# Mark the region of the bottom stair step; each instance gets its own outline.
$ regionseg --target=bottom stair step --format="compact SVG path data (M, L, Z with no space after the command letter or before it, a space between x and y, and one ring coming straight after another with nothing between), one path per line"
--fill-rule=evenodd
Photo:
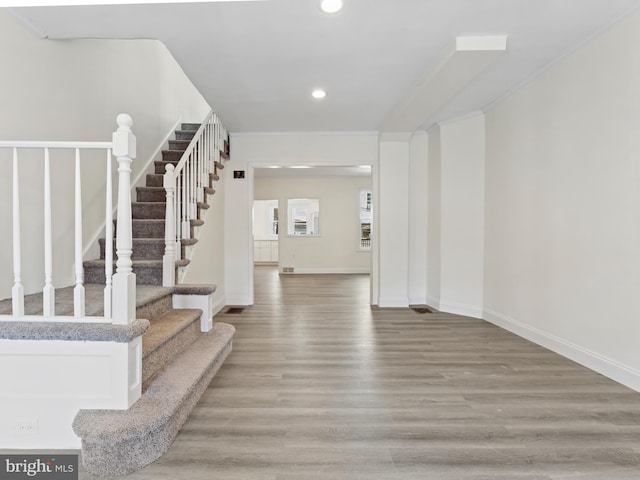
M91 473L103 476L125 475L137 471L156 460L166 452L190 413L231 350L235 327L225 323L215 323L211 331L203 334L184 352L178 356L158 375L138 401L129 410L80 410L73 423L73 430L82 440L81 456L84 467Z
M143 337L142 342L143 359L142 366L142 388L144 393L156 374L177 355L184 350L200 336L200 318L203 310L189 309L172 309L153 319L148 330Z

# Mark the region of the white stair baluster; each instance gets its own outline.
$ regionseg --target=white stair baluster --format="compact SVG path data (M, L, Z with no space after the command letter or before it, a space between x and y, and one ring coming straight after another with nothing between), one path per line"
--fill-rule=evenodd
M20 227L21 223L20 212L19 182L18 159L18 151L14 146L13 151L13 258L14 284L12 290L12 312L13 316L24 316L24 288L22 284L21 255L21 242Z
M204 200L204 196L203 187L204 187L203 180L203 169L204 149L203 151L204 143L200 138L197 143L198 154L197 157L197 178L196 182L197 188L196 192L197 196L197 201L201 202Z
M80 154L80 150L76 147L75 154L75 278L76 284L74 290L74 316L77 318L85 316L85 294L84 281L83 258L82 252L83 248L82 237L82 208Z
M113 186L112 175L112 153L108 148L106 160L106 181L105 236L105 278L104 301L104 317L108 319L112 318L112 287L113 265L113 195L112 190Z
M171 164L167 164L165 168L165 172L163 180L163 185L166 191L165 237L165 252L163 258L163 286L168 287L175 285L176 236L175 227L175 213L174 209L175 205L175 184L174 171L175 167Z
M44 151L44 212L44 262L45 284L43 290L43 317L53 317L55 314L55 290L53 286L52 275L52 230L51 207L51 185L50 162L49 148L45 148Z

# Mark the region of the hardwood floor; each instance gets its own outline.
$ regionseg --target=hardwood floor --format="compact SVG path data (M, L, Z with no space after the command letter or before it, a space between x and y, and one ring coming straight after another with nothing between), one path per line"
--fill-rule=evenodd
M256 267L255 305L238 314L220 314L216 320L231 323L237 328L233 352L200 401L166 456L129 479L319 480L438 479L510 480L589 479L640 479L640 395L578 365L481 320L446 314L419 314L408 309L378 309L369 307L369 276L279 276L273 267ZM94 478L82 472L81 478Z

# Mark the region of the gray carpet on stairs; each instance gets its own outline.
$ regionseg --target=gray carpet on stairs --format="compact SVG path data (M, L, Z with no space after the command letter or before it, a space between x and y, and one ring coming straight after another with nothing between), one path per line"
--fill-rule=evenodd
M74 432L82 438L82 459L84 467L91 473L103 476L124 475L138 470L154 461L166 452L199 399L232 349L232 339L236 329L232 325L216 322L212 331L203 335L159 374L139 401L126 411L103 410L84 410L79 412L73 424Z

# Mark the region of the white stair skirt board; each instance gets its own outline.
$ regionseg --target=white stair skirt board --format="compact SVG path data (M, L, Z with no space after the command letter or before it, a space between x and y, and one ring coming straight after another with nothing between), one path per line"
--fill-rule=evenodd
M0 424L8 427L0 429L0 448L10 449L78 449L81 445L80 439L74 433L71 427L73 420L79 409L106 409L127 410L141 395L141 335L127 343L96 341L32 340L0 340L0 370L6 373L0 398Z

